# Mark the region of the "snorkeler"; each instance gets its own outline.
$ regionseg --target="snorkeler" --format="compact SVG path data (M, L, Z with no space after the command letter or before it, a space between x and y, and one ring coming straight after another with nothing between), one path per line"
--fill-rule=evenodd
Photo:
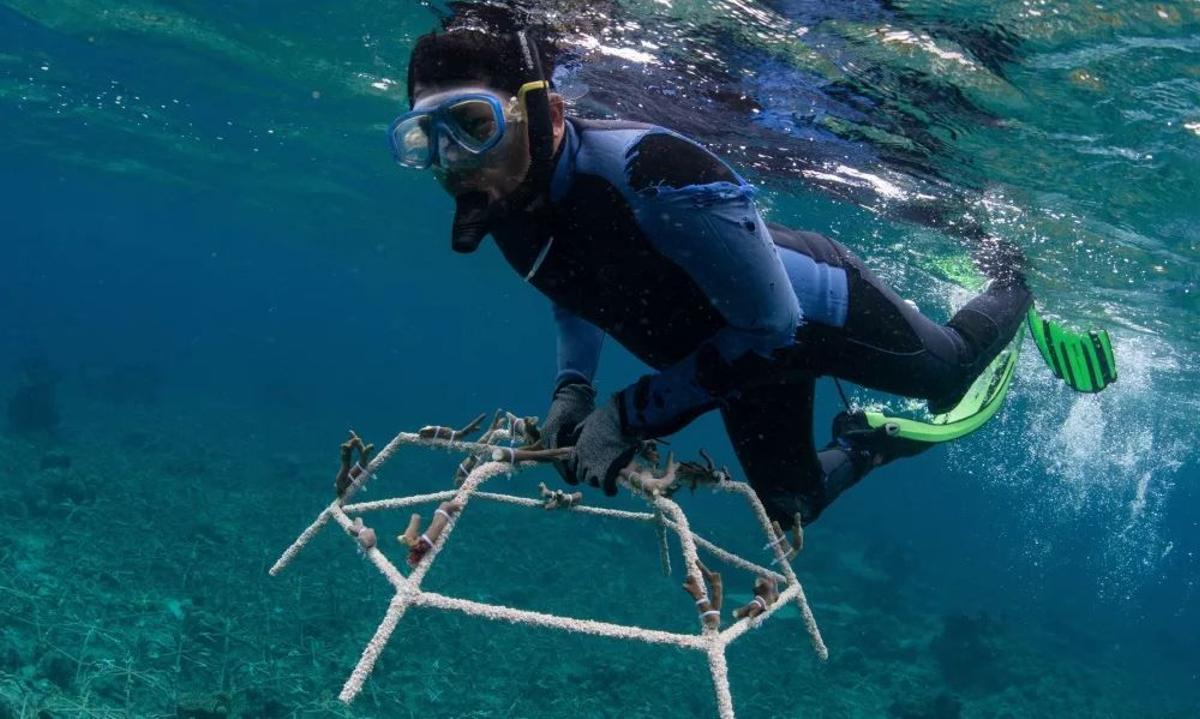
M956 407L974 381L1011 342L1034 301L1022 274L1019 250L980 263L991 284L943 325L925 317L877 278L847 246L819 234L765 223L754 205L751 186L729 166L695 142L661 126L618 121L588 121L568 116L550 80L554 57L527 32L495 32L467 26L419 37L411 55L407 78L410 110L389 128L390 145L400 165L430 170L456 203L451 247L472 253L489 233L516 272L551 300L558 333L558 370L543 430L548 447L574 446L574 456L557 467L569 483L584 481L612 495L618 472L629 463L642 440L673 434L703 413L718 408L742 469L772 518L785 527L813 521L833 500L874 468L933 446L871 423L864 412L841 412L833 422L833 441L819 452L812 442L815 378L827 375L893 394L927 400L934 415ZM592 381L606 334L654 369L597 406Z

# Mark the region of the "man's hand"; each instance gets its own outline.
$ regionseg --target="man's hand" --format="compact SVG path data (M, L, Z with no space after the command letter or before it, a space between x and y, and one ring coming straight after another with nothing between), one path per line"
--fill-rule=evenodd
M541 427L544 445L548 450L572 446L578 433L578 426L594 409L595 390L583 381L561 385L556 391L545 420ZM554 466L563 479L571 484L577 484L578 480L567 469L563 461L554 461Z
M605 494L611 496L616 494L616 478L619 471L628 465L633 458L640 443L638 439L625 434L622 427L619 405L620 399L619 393L588 415L580 425L574 456L566 462L568 472L576 482L582 480L595 487L602 487Z

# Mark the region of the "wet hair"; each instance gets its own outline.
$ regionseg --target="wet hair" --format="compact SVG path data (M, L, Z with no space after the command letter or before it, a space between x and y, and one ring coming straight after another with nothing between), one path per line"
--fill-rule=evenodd
M408 101L412 106L415 86L419 83L427 86L471 82L502 90L515 95L522 84L529 79L517 33L523 29L536 44L543 75L548 79L552 77L556 55L550 33L544 28L531 24L511 9L492 5L475 6L454 2L456 13L443 21L443 32L429 32L419 37L410 55L407 82Z

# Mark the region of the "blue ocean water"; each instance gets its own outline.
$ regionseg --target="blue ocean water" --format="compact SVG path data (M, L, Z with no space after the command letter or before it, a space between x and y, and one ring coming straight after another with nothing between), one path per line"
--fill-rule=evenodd
M0 199L0 392L6 407L0 462L0 717L397 717L716 716L704 661L684 651L567 635L415 609L404 618L362 696L348 709L335 696L389 603L388 585L342 536L322 536L279 578L265 570L329 500L339 445L350 428L376 443L427 424L457 425L496 408L542 415L554 370L554 334L547 303L513 274L490 242L469 258L448 250L449 201L429 177L395 168L382 135L403 104L406 54L449 5L367 0L321 5L144 0L0 1ZM760 206L771 220L835 235L928 314L945 319L970 293L955 284L968 230L979 226L1024 246L1041 307L1067 325L1110 329L1122 376L1100 396L1074 395L1026 351L1008 405L977 435L871 474L811 527L796 566L831 651L828 663L814 657L796 615L781 615L733 645L728 664L739 717L1188 717L1200 714L1200 530L1196 360L1200 330L1200 5L1194 2L806 2L783 0L612 0L600 3L523 3L562 31L577 57L575 113L661 122L706 142L760 186ZM676 575L662 577L652 531L591 518L481 505L426 581L432 591L542 611L690 632L696 619ZM413 447L389 462L366 498L447 489L458 457ZM765 562L753 521L737 504L702 491L679 498L698 530ZM705 450L738 473L718 418L707 415L670 440L680 458ZM624 387L645 368L610 342L597 377L602 393ZM558 477L542 468L501 481L526 497ZM818 428L841 407L832 387L820 387ZM588 503L640 509L639 500L587 494ZM379 518L390 548L406 517ZM728 591L749 594L749 578L730 569Z

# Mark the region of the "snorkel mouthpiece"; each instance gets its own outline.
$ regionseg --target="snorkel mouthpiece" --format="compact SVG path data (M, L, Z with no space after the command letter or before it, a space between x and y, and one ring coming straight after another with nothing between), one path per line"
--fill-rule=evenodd
M520 47L527 80L519 89L518 94L528 125L530 152L530 166L524 179L506 198L493 202L485 191L470 191L456 196L456 209L452 229L451 245L454 251L465 254L475 252L491 229L492 223L513 212L528 211L544 204L554 166L553 127L549 102L550 84L543 69L536 44L523 30L515 34Z
M466 254L476 251L488 232L493 213L491 200L485 192L468 192L456 196L456 209L453 222L451 244L454 251Z

